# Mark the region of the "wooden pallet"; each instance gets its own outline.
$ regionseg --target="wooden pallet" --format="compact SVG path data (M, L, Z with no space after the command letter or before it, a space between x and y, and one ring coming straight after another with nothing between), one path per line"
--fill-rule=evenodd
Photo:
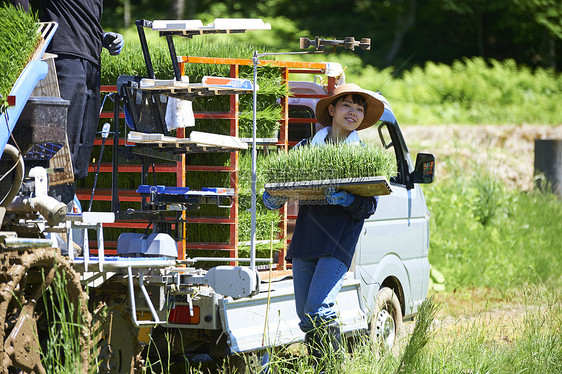
M191 148L217 148L226 151L248 149L248 145L236 137L196 131L192 131L189 138L178 138L164 135L160 133L145 133L133 131L128 133L127 142L153 146L159 148L185 148L189 150Z
M49 161L49 168L56 170L49 175L49 183L51 186L63 184L70 183L74 181L74 177L73 170L68 143L65 138L65 143L60 149Z
M217 85L198 83L192 83L173 80L164 80L143 78L140 82L139 87L140 90L147 91L177 98L190 100L199 96L208 96L240 94L244 94L251 93L253 89L233 87L229 87Z
M343 190L361 196L372 196L389 195L392 191L389 183L386 177L378 176L373 177L336 179L292 182L272 183L265 184L265 189L273 196L285 197L301 201L318 200L324 198L324 189L332 187L338 190Z

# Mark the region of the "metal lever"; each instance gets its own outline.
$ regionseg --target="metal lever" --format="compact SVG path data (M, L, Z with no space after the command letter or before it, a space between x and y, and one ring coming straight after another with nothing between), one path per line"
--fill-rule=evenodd
M364 50L370 50L371 42L371 38L363 38L359 41L356 41L354 37L347 37L343 40L335 40L321 39L317 36L313 41L305 37L301 37L299 41L300 49L306 49L312 46L317 50L325 50L326 47L333 47L334 49L337 47L344 47L345 49L354 50L356 46Z

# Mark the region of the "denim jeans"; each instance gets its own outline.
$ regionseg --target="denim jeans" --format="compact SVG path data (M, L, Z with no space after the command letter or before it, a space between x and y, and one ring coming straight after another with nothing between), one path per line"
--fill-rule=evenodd
M319 324L333 320L337 317L336 312L332 309L335 303L336 297L342 285L344 276L348 270L346 265L334 257L330 256L324 256L322 257L309 259L297 258L292 258L292 263L296 310L300 321L299 326L302 331L306 333L313 330Z

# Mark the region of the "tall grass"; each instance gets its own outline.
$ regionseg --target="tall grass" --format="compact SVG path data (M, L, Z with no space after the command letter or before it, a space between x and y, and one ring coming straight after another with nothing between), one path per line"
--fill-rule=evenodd
M83 350L89 347L81 347L81 338L84 329L89 329L88 322L83 320L82 311L81 307L74 302L70 297L65 276L63 271L56 271L55 276L50 288L42 293L45 304L44 317L42 322L48 324L46 337L42 344L41 359L44 367L47 373L67 374L82 373L88 372L88 368L82 367Z
M528 193L509 189L493 176L483 170L479 170L475 175L469 176L459 174L449 180L436 183L426 188L426 196L432 216L431 225L430 263L444 274L447 289L451 290L461 287L490 287L504 290L541 280L556 287L561 286L562 252L562 225L562 203L554 195L535 192Z
M559 332L562 327L562 301L559 293L553 293L541 285L524 287L519 313L509 314L508 309L504 313L509 315L497 320L501 317L484 313L472 319L459 319L450 324L439 322L435 330L436 336L429 344L427 354L419 364L417 372L431 373L559 373L562 369L562 337Z
M525 287L518 292L518 312L502 318L484 311L472 318L462 317L450 322L443 319L438 311L441 305L430 298L421 305L411 335L406 335L393 352L384 352L379 345L366 339L354 345L353 353L347 355L338 363L332 363L331 367L340 368L326 373L334 373L343 372L351 374L424 373L448 374L473 373L501 374L506 373L539 373L554 374L562 371L562 337L559 332L562 327L562 299L560 294L551 292L541 284ZM282 373L316 373L313 362L307 355L302 345L296 345L270 351L269 372Z

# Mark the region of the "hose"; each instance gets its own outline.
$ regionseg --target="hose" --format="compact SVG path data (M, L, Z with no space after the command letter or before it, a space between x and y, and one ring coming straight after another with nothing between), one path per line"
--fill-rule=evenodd
M12 157L15 162L14 166L1 177L0 181L2 180L15 169L15 180L8 193L2 200L0 203L0 207L5 207L9 205L17 194L21 185L23 181L23 177L25 173L25 167L23 158L21 154L17 148L10 144L6 144L3 155L7 155Z

